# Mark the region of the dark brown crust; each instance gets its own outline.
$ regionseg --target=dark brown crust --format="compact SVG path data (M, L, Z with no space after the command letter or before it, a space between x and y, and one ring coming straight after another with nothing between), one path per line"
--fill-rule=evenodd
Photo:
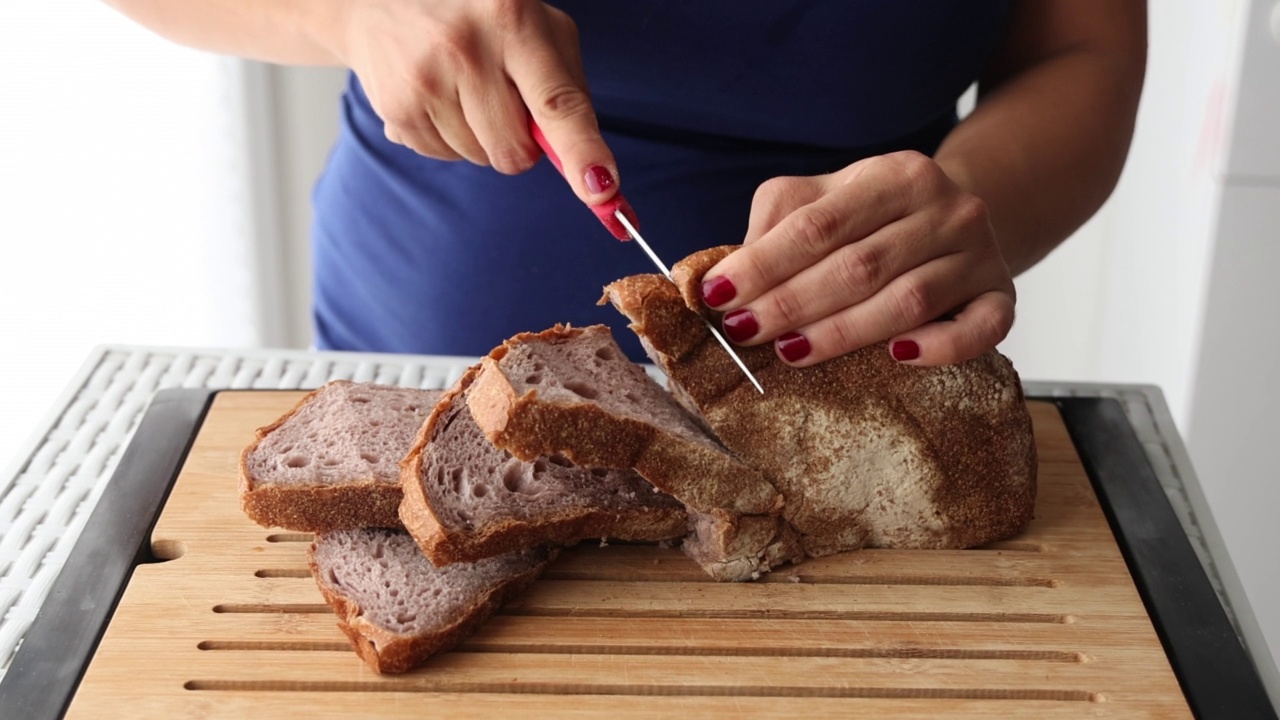
M725 509L746 514L777 513L781 508L781 497L760 473L723 452L684 439L642 421L613 415L591 403L559 403L542 401L534 389L519 397L498 363L518 343L572 339L586 330L559 325L539 333L523 333L506 341L485 359L468 397L468 405L476 421L491 442L523 460L530 461L544 455L561 454L583 467L633 468L648 481L695 510Z
M441 418L474 382L480 370L478 365L468 369L455 385L443 396L421 430L411 450L401 465L401 481L403 496L399 511L400 519L431 562L437 566L458 562L471 562L523 548L547 544L568 545L584 539L607 537L622 540L666 540L682 537L687 517L683 508L642 507L624 513L583 508L547 514L535 520L526 521L511 519L489 524L475 532L449 527L440 522L430 505L421 479L425 451Z
M972 547L1016 534L1030 521L1035 495L1036 456L1030 421L1016 372L1006 358L994 352L948 369L915 368L894 362L884 346L874 346L804 369L792 368L779 361L768 345L738 349L767 392L763 400L733 367L727 355L713 343L690 307L701 311L696 289L704 272L735 248L729 246L702 251L676 264L672 271L681 289L657 276L637 276L620 280L606 287L606 297L631 320L633 330L657 349L657 361L698 407L724 443L776 482L781 472L780 463L811 462L814 474L820 473L831 458L778 457L778 422L765 427L750 418L763 402L778 403L771 418L804 418L817 411L848 416L851 422L871 411L887 413L923 447L928 461L944 472L930 499L943 521L943 531L928 537L913 535L900 541L889 537L878 544L891 547ZM985 418L955 410L936 411L941 400L961 405L965 398L943 397L937 387L949 371L989 380L991 386L1017 395L997 418ZM806 534L836 538L847 527L803 527Z
M341 529L368 527L401 527L397 509L401 501L401 491L398 485L373 479L330 486L300 486L258 485L249 471L248 459L264 438L279 428L328 387L335 384L350 384L350 381L336 380L306 394L286 413L270 424L256 430L254 441L241 451L239 463L239 490L242 508L249 518L265 527L286 529L301 532L318 532Z
M321 532L333 530L369 527L401 528L398 510L402 500L401 488L375 479L363 482L329 486L267 486L243 489L252 482L242 483L241 504L246 516L265 527L275 527L301 532Z
M447 651L472 634L501 606L520 593L539 577L555 556L554 551L549 552L547 560L519 575L510 578L474 600L464 616L449 626L425 635L413 636L397 634L367 621L359 604L346 596L333 590L323 579L314 557L316 545L313 541L309 553L309 567L320 591L339 619L338 627L348 639L356 653L377 673L394 674L406 672L425 662L430 656Z

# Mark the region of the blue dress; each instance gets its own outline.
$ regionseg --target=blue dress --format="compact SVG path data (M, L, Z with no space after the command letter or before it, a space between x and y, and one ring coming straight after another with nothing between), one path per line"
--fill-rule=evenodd
M868 155L910 148L931 154L955 123L955 101L990 60L1005 34L1007 1L950 0L915 3L886 0L740 2L725 0L554 1L579 25L584 65L602 130L618 162L622 188L641 221L641 232L669 263L701 248L742 242L755 189L771 176L828 174ZM643 358L638 343L613 308L596 306L604 285L623 276L654 271L638 247L614 240L544 158L533 170L515 177L464 162L436 162L389 142L354 74L343 98L340 136L313 194L314 317L317 347L327 349L481 356L515 332L542 330L558 322L582 325L606 322L630 356Z

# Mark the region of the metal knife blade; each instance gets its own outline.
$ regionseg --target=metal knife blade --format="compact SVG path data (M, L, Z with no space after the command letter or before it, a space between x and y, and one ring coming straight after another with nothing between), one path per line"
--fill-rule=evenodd
M615 210L614 214L619 223L624 227L631 238L645 253L668 280L674 281L670 270L639 233L633 225L620 210ZM718 329L708 320L704 316L699 315L708 329L759 393L764 394L763 387L750 371Z
M630 205L619 192L611 200L589 207L606 228L619 240L626 240L628 237L640 247L668 280L674 281L670 270L657 255L639 233L635 226L628 218L626 213L631 210ZM764 393L763 387L750 371L729 343L715 326L703 316L699 315L711 333L758 392ZM563 177L564 169L558 157L535 120L530 116L529 126L532 137Z

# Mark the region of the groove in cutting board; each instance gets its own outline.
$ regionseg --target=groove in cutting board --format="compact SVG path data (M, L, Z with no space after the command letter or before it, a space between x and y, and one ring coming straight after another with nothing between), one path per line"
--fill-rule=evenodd
M217 396L153 533L153 546L174 551L175 561L138 567L66 717L110 717L127 705L133 717L235 718L284 712L312 717L544 717L577 711L581 717L647 718L658 714L740 718L748 709L764 717L1006 717L1181 718L1191 716L1055 407L1032 402L1041 467L1035 521L1021 536L970 551L869 550L813 560L744 585L712 583L678 550L628 543L584 543L565 551L543 578L457 647L403 676L377 676L352 653L306 569L310 534L263 529L243 517L237 495L237 457L254 432L292 407L302 393L223 393Z
M768 574L755 581L762 583L788 583L871 585L954 586L1033 587L1058 587L1058 581L1049 578L1033 577L872 575L852 577L826 573L809 573L797 572L790 574L783 572ZM564 570L552 567L542 576L548 580L570 580L623 582L627 581L677 583L698 582L715 582L707 576L693 577L687 572L653 573L640 580L629 573L611 573L606 571ZM312 579L312 574L308 568L260 568L253 573L256 578L287 578Z
M1078 652L1038 650L996 650L906 647L900 648L820 647L794 647L772 646L764 650L747 647L705 647L682 645L559 645L551 646L544 643L497 643L485 645L463 642L453 652L488 653L551 654L566 653L585 655L664 655L766 657L820 657L963 660L969 659L1012 660L1075 663L1087 662L1087 658ZM349 651L351 646L345 642L305 641L201 641L196 648L206 651L249 651L272 652L316 651L320 652Z
M185 690L262 692L266 691L349 692L488 693L575 695L745 697L843 698L914 699L972 699L1046 701L1100 702L1106 699L1098 693L1048 689L1010 690L979 688L810 687L771 686L765 687L702 685L588 685L568 683L511 685L507 684L433 682L405 684L394 681L376 684L331 681L308 682L192 680L183 684Z

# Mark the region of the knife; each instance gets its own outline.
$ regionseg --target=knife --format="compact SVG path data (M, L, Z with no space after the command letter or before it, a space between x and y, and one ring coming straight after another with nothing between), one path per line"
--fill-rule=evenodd
M674 282L670 269L651 248L637 230L638 221L632 208L620 191L611 199L597 205L589 206L592 211L601 222L618 240L633 240L668 280ZM759 393L764 394L763 388L718 329L703 316L699 314L705 325L734 362ZM530 130L533 137L563 178L564 171L560 160L548 142L537 122L530 118Z

